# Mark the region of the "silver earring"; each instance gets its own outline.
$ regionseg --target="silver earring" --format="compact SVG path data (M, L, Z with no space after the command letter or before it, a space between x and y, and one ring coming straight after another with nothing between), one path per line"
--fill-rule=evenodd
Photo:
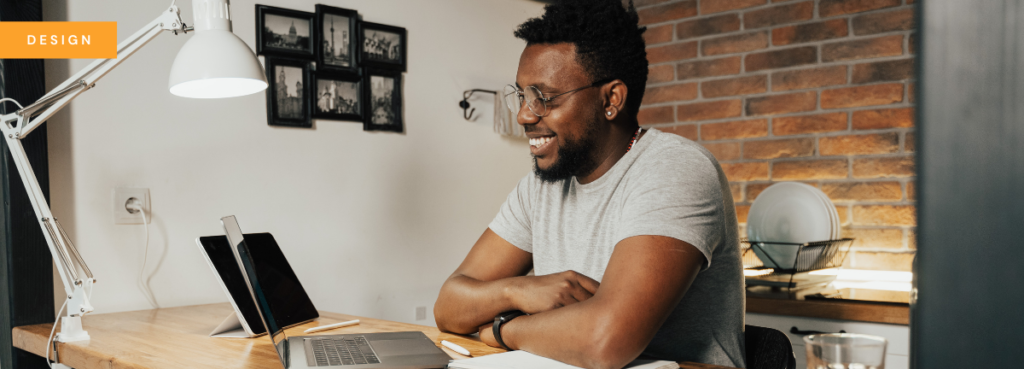
M613 112L611 111L607 111L606 114L608 116L612 116Z

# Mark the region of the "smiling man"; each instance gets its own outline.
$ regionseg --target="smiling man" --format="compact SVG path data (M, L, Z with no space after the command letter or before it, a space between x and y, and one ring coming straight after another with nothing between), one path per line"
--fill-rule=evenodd
M640 356L677 361L690 361L737 367L745 367L743 340L744 291L735 212L728 183L715 158L701 146L676 135L640 128L637 119L648 71L644 41L632 3L626 10L618 0L562 0L546 7L544 16L526 21L514 34L528 43L522 54L515 84L506 88L505 97L528 135L536 168L518 183L461 265L443 285L434 310L439 329L460 334L480 333L481 339L492 346L524 350L585 368L619 368Z

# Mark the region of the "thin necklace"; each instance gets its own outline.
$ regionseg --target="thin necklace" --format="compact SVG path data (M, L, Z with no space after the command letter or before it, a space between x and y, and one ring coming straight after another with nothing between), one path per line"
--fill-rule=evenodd
M642 130L641 126L634 134L632 138L631 142L627 148L627 154L636 142Z

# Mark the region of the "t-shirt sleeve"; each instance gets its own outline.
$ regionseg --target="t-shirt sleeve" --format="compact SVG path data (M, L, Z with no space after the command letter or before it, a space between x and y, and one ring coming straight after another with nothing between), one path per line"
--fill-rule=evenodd
M488 226L493 232L515 246L527 252L532 253L531 206L531 181L533 177L531 173L519 181L516 187L508 196L506 200L501 206L497 215Z
M632 178L632 187L623 205L623 224L618 228L615 243L630 237L644 235L655 235L675 238L693 245L705 256L706 261L701 270L707 269L710 265L715 246L721 243L725 228L722 186L715 163L697 148L683 148L671 153L659 153L659 159L648 162L652 170L640 170L644 175Z

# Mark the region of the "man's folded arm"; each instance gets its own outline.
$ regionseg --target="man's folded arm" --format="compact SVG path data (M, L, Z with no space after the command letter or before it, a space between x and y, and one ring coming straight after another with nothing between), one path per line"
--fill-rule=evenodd
M476 332L479 326L493 320L495 316L502 312L513 309L512 302L508 295L508 290L515 281L508 278L524 275L532 268L532 255L518 248L506 241L488 228L473 247L461 265L445 282L442 287L434 309L435 320L439 329L443 331L462 334L468 334Z
M638 357L653 339L658 330L681 300L696 277L706 259L698 249L690 244L674 238L659 236L636 236L625 239L616 245L600 286L592 298L580 303L528 316L519 317L504 325L501 332L504 342L514 349L520 349L586 368L619 368ZM480 335L485 341L493 340L484 329Z

